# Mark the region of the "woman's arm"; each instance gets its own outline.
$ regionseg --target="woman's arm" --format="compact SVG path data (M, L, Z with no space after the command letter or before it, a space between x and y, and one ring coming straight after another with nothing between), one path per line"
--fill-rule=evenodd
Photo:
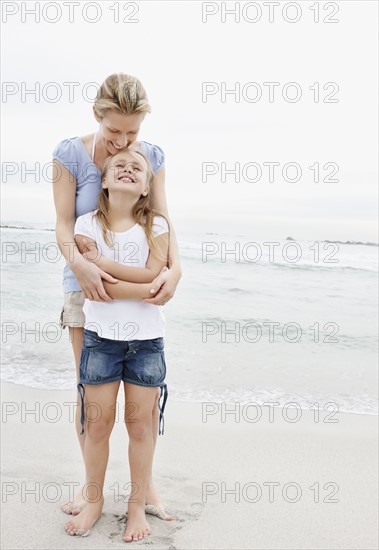
M58 245L67 262L68 266L72 270L80 285L86 298L97 301L111 301L111 297L106 292L103 285L102 279L106 280L110 283L117 283L117 280L110 275L106 273L97 266L86 261L80 253L75 243L74 236L75 214L76 186L76 178L59 161L53 160L53 188L54 200L56 211L56 237Z
M121 280L133 283L151 283L159 274L163 267L167 266L168 246L168 232L155 238L156 244L159 250L159 255L158 259L150 250L148 261L145 268L129 266L114 261L102 255L100 250L98 250L96 242L88 237L83 235L75 235L75 241L80 251L88 261L95 263L99 268L108 273Z
M143 300L149 303L160 305L170 300L174 295L177 286L182 275L179 253L179 249L173 225L169 218L165 187L165 169L163 166L155 176L152 187L153 208L167 217L170 225L169 260L170 270L158 276L153 282L153 287L154 291L159 291L154 298Z

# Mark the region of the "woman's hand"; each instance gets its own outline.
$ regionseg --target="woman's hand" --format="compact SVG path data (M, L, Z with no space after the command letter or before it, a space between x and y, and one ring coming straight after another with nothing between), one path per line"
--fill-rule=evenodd
M178 271L171 269L170 271L167 267L163 267L159 275L152 281L151 286L152 287L150 291L152 294L156 293L153 298L143 299L144 302L156 305L163 305L169 301L174 295L176 288L181 277L181 273L177 272Z
M93 263L86 261L84 261L75 267L71 268L86 298L90 300L102 302L103 301L108 302L112 301L112 299L105 290L102 281L103 279L110 283L117 283L119 279L116 279L99 268Z

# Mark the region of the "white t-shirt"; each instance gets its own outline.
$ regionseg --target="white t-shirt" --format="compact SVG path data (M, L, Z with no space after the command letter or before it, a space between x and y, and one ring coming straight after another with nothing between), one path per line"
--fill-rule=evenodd
M96 332L100 337L117 340L140 340L151 339L164 336L166 321L161 307L138 300L114 300L110 302L97 302L86 299L83 308L85 316L85 328ZM114 232L113 237L115 245L112 249L105 243L100 225L94 211L77 218L75 226L74 233L87 236L95 241L102 255L115 261L129 266L145 268L149 253L149 247L143 226L136 224L126 232ZM153 233L155 237L168 232L168 224L163 217L155 216L153 227Z

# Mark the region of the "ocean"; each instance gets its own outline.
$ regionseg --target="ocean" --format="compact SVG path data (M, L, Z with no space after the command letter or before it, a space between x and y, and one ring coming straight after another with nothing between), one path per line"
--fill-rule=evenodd
M377 414L378 248L376 243L339 242L298 240L293 237L275 241L252 241L251 236L194 232L178 235L184 274L173 300L165 306L167 381L171 400L210 403L259 404L275 403L280 407L315 408L360 414ZM63 299L62 276L64 261L56 245L54 232L48 227L28 227L26 223L24 227L2 227L2 361L1 376L3 381L44 389L76 390L75 369L67 331L58 326Z

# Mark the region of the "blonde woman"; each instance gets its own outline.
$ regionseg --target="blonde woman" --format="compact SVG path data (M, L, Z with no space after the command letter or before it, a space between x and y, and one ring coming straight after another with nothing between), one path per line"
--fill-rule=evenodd
M151 111L146 92L138 78L121 73L110 75L99 88L93 108L94 116L99 125L97 133L62 140L53 151L53 188L56 213L56 239L67 263L64 270L63 283L65 298L61 318L62 327L68 327L77 370L77 378L79 383L79 365L83 342L83 331L84 321L83 306L85 298L97 302L109 302L116 296L115 292L120 283L112 275L112 265L106 272L95 263L87 261L80 252L74 241L74 226L77 218L95 209L101 189L101 172L108 158L128 149L133 149L144 154L151 164L154 175L152 186L152 206L169 219L165 190L165 180L164 153L159 146L137 140L141 125L147 113ZM169 261L169 270L163 271L151 283L151 297L144 301L154 305L163 305L172 298L181 276L179 253L174 230L170 222ZM162 519L173 519L167 513L150 477L146 492L146 512L156 514ZM61 507L64 512L75 515L79 514L87 504L80 489L72 502L67 502ZM157 436L159 415L158 404L158 390L152 420L152 435L155 446ZM85 445L86 434L81 434L80 406L77 406L76 427L82 453ZM123 286L125 299L134 299L134 284L125 282Z

